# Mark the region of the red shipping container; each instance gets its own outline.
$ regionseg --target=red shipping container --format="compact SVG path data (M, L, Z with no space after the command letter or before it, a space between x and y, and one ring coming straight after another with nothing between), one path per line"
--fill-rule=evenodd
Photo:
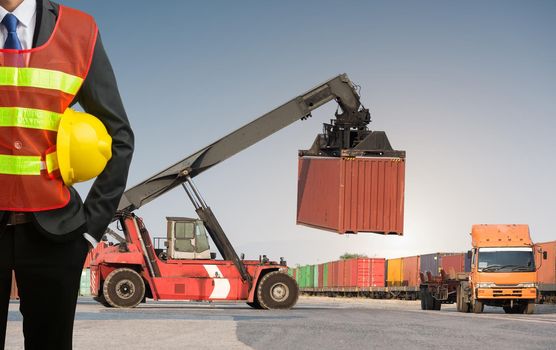
M420 282L420 256L413 256L409 257L402 257L403 281L403 285L414 287L415 286L419 286Z
M372 232L403 235L405 171L405 158L369 157L342 158L322 157L299 157L297 223L342 233Z
M319 264L318 269L318 288L323 288L324 270L324 264Z
M15 275L15 274L12 270L12 279L10 295L10 299L19 299L18 290Z
M443 271L452 279L456 278L457 273L465 271L465 253L456 253L458 254L442 255L440 261L440 266Z
M370 284L371 287L385 287L385 275L386 259L382 258L372 258L370 262L371 277Z
M377 286L381 287L384 286L384 269L385 259L377 258L358 258L345 261L346 268L345 281L344 287L368 287Z
M338 275L337 280L337 287L344 287L345 285L345 260L341 260L337 261L337 271L336 271Z
M353 285L352 281L353 277L357 278L357 265L355 260L358 260L356 259L351 259L347 260L344 260L344 275L343 286L346 287L352 287ZM354 263L355 261L355 265L354 267Z
M538 243L535 245L536 249L540 248L543 252L547 252L547 260L541 260L540 265L537 272L538 277L539 289L542 291L556 291L556 241L552 241L550 242Z
M333 287L335 286L334 282L335 270L334 264L333 262L329 262L328 265L327 287Z

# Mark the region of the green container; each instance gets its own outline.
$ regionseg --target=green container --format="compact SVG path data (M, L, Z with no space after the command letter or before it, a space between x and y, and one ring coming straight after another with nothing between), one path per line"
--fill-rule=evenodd
M79 295L84 296L89 296L91 295L90 288L90 270L88 269L83 269L82 271L80 283Z
M323 287L328 287L328 271L329 264L327 263L326 262L323 266Z
M319 269L319 265L314 265L313 276L312 287L314 288L318 288L318 283Z
M312 265L306 265L301 267L300 268L300 278L298 283L300 288L312 288L314 275L314 266Z

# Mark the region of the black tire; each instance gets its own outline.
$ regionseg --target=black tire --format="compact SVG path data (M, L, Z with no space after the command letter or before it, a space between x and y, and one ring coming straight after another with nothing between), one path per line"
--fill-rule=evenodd
M421 287L420 290L421 310L430 310L432 306L430 300L432 297L428 291L426 287Z
M482 313L484 309L484 303L480 301L475 300L475 301L471 303L471 311L474 313Z
M247 305L255 309L263 309L263 308L260 303L256 300L252 301L254 302L246 302Z
M296 304L299 294L299 289L295 280L290 276L279 271L273 271L263 276L258 283L256 292L257 296L256 300L263 309L290 309Z
M442 305L441 301L440 301L436 299L432 298L432 310L436 310L437 311L441 310L441 305Z
M534 314L535 310L535 303L533 302L528 302L528 303L524 305L523 312L525 314Z
M121 268L113 271L109 274L104 282L103 289L103 295L106 300L111 306L121 308L132 308L138 305L144 299L145 293L145 285L141 276L134 270L127 268Z
M457 289L456 301L457 309L458 312L468 313L470 309L470 307L469 303L465 302L464 299L464 293L461 286L458 286Z
M427 310L427 308L425 307L427 307L425 298L423 294L421 293L420 297L421 305L421 310Z
M110 305L104 297L104 295L100 295L93 297L93 299L101 304L106 307L112 307L112 305Z
M420 294L421 304L421 309L424 310L440 310L441 308L441 301L435 299L431 293L425 288L421 288Z

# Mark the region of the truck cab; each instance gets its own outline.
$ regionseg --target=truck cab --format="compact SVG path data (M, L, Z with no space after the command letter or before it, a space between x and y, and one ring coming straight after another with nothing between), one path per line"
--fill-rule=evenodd
M502 307L506 313L533 313L537 294L537 267L540 262L539 256L531 240L528 225L473 225L471 234L472 238L471 269L468 280L462 282L458 291L457 302L459 311L472 311L478 313L482 312L485 305Z

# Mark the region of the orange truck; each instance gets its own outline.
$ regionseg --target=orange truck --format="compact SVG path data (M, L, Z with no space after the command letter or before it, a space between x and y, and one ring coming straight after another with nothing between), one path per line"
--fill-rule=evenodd
M472 250L468 252L471 262L471 273L459 273L455 279L448 279L444 273L438 280L425 275L421 276L421 292L422 308L428 310L439 310L442 303L451 303L456 302L458 311L467 312L482 313L484 305L502 307L506 313L523 313L530 314L534 313L538 292L537 269L547 257L547 252L535 247L530 237L528 225L473 225L471 233L472 241Z

